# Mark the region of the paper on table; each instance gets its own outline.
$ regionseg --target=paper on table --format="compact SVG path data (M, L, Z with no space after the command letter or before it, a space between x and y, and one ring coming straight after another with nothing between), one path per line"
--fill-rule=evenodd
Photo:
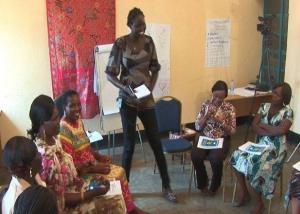
M197 146L198 148L207 149L218 149L222 148L223 144L223 138L219 138L215 139L203 136L200 136L198 142Z
M260 155L266 151L269 147L269 145L265 145L257 144L249 141L239 147L239 151L240 149L241 151L249 153L249 154Z
M255 96L254 95L255 92L252 90L245 89L244 87L242 88L235 88L234 90L234 94L237 95L247 97Z
M118 180L114 181L110 181L110 187L109 191L105 194L105 196L109 196L122 195L122 191L120 181Z
M141 98L145 97L151 94L150 90L144 85L144 84L140 86L135 88L134 91L134 93L138 99Z
M297 163L293 165L293 168L299 171L300 171L300 161L298 162Z
M103 138L102 136L99 132L95 131L92 132L86 131L86 133L89 139L90 143L91 143L102 140Z
M253 90L251 89L252 90L246 89L251 87L247 86L246 87L236 88L234 90L234 95L244 96L245 97L249 97L254 96L255 92L254 88ZM256 94L266 94L270 92L266 91L268 92L256 91Z

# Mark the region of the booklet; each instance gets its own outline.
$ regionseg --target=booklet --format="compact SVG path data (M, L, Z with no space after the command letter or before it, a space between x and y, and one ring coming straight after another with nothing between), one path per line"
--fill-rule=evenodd
M263 145L257 144L249 141L239 147L239 151L240 150L244 152L246 152L250 154L259 155L263 154L269 147L269 145Z
M102 140L103 138L101 134L99 132L95 131L92 132L86 131L86 133L89 139L90 143L94 143L94 142Z
M151 93L149 89L144 85L144 84L140 86L135 88L132 90L130 86L130 88L135 95L138 99L143 98L150 95Z
M293 165L293 168L297 170L298 171L300 171L300 161L298 162L297 163Z
M120 181L118 180L114 180L116 181L110 181L110 187L109 191L105 194L105 196L109 196L122 195L122 191Z
M222 148L223 144L223 140L225 139L221 138L217 138L215 139L203 136L200 136L198 142L197 146L198 148L207 149L218 149Z

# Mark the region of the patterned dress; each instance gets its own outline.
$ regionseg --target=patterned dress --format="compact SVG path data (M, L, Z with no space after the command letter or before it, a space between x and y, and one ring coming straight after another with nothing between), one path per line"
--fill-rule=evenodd
M208 111L208 108L214 108L209 110L213 111L215 114L219 114L224 116L224 120L223 123L230 127L232 131L236 131L236 116L235 109L233 105L227 102L222 102L222 103L217 109L213 104L212 106L211 100L208 100L202 104L201 109L196 119L195 126L196 130L203 132L204 135L211 138L220 138L226 136L226 134L223 128L221 123L217 122L213 119L209 118L206 123L206 124L201 131L199 125L199 122L205 115Z
M64 193L78 193L86 191L89 184L90 179L85 180L78 177L76 169L74 165L72 157L64 151L58 139L54 145L48 145L45 141L41 139L37 139L35 142L40 153L42 158L42 170L41 175L42 179L46 182L47 186L55 192L57 196L60 213L70 213L74 214L89 213L104 213L108 206L115 206L111 208L111 213L118 214L124 214L126 209L125 207L123 198L118 196L110 197L97 197L90 201L85 201L77 205L73 208L69 208L65 207Z
M232 166L238 171L245 175L249 181L251 186L258 192L262 193L265 198L269 199L273 197L273 194L279 174L282 169L283 164L286 156L286 135L280 136L257 136L257 143L261 145L269 145L269 149L261 155L255 155L246 153L239 150L236 150L233 154L230 161ZM283 119L287 119L293 122L293 113L292 109L288 106L283 107L280 111L278 111L270 120L268 116L271 103L264 103L259 107L258 113L261 117L260 123L267 124L274 126L278 126Z
M85 132L84 126L82 120L80 119L73 124L72 124L64 119L66 118L62 118L60 125L60 132L59 136L58 136L64 150L73 157L74 162L76 166L87 166L96 164L97 162L92 152L89 140ZM120 180L121 184L122 191L126 206L127 212L132 211L135 207L129 188L128 182L126 178L124 169L122 167L111 164L110 166L111 170L109 174L106 175L102 174L97 174L109 180ZM88 175L83 177L88 180L92 175Z
M141 50L136 50L128 45L129 35L120 37L116 40L112 48L105 73L115 76L120 76L119 78L123 85L130 86L134 88L143 84L144 84L149 88L151 85L152 73L157 73L160 69L160 65L158 61L155 46L153 41L151 37L146 35L143 36L144 44ZM154 102L153 95L148 96L144 98L137 103L135 98L130 97L129 95L122 90L119 91L120 98L124 100L127 105L141 109L148 109L154 107Z

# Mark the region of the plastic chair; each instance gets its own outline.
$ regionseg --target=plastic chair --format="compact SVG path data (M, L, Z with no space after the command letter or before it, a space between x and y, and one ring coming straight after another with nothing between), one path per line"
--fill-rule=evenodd
M182 132L181 127L181 102L175 98L170 96L166 96L161 98L156 102L155 107L156 116L159 134L170 132L179 133L180 136ZM166 154L175 154L182 153L183 155L182 162L184 167L185 162L184 153L192 149L192 144L187 140L183 138L179 138L177 139L164 139L160 142L162 142L163 152ZM156 167L155 163L154 174Z

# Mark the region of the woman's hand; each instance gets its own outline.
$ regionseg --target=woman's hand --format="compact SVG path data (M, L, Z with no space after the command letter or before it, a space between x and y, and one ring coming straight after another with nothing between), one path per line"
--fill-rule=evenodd
M100 155L98 159L99 162L107 164L111 164L111 158L105 155Z
M109 174L111 169L110 168L110 164L106 163L97 163L96 165L92 166L92 169L93 173L98 173L106 175Z
M260 124L259 122L258 127L264 129L268 129L269 125L261 123Z
M121 89L123 89L123 91L131 97L133 98L137 98L136 97L132 90L135 90L133 89L131 90L129 86L125 86Z
M225 122L225 116L218 111L213 117L213 119L217 122L221 124L224 124Z
M97 185L94 189L87 191L92 193L94 197L97 196L106 194L109 191L110 187L110 182L101 176L98 176L94 178L94 182L98 183L97 184ZM93 182L92 180L91 182Z

